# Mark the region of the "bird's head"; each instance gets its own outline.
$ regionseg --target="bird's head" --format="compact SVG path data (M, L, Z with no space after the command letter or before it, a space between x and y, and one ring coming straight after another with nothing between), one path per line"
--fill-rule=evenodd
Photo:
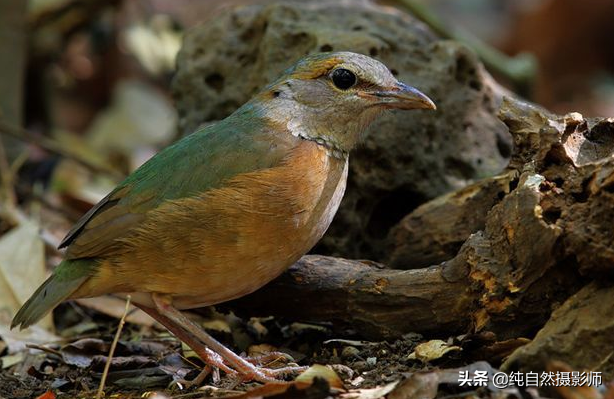
M276 123L282 123L294 135L320 143L343 154L347 154L360 140L369 124L386 109L436 109L435 104L425 95L416 89L397 80L386 66L374 59L360 54L349 52L332 52L307 56L286 71L284 75L263 90L255 99L263 106L266 116Z

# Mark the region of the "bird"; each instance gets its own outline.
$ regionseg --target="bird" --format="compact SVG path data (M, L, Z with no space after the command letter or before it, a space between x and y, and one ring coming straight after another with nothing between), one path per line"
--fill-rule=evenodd
M270 369L235 354L186 317L183 310L217 304L249 294L277 277L311 249L327 230L339 206L346 187L349 154L363 139L370 124L386 110L436 109L434 102L419 90L397 80L384 64L368 56L351 52L330 52L307 55L225 119L198 129L156 154L126 178L77 222L59 245L65 249L64 258L48 278L23 305L14 317L10 327L28 328L65 300L111 294L130 295L133 303L151 316L194 350L208 366L238 375L242 379L263 382L277 380L292 368Z

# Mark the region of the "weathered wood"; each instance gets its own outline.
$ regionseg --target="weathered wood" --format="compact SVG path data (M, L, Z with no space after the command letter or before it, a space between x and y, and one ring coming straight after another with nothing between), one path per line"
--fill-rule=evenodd
M513 173L509 172L493 177L482 180L457 191L437 198L422 205L404 218L391 232L391 239L393 243L393 248L387 262L390 267L402 269L424 267L442 262L455 256L462 245L472 233L484 229L486 220L487 212L510 191L509 183L514 179Z
M448 281L444 275L442 265L416 270L399 270L385 269L376 264L315 255L309 255L304 257L273 283L251 295L223 305L237 311L246 310L252 315L257 314L283 316L295 319L332 322L337 331L353 330L366 338L397 337L409 331L416 331L433 334L452 331L460 332L467 328L471 321L468 317L472 302L476 299L463 281Z

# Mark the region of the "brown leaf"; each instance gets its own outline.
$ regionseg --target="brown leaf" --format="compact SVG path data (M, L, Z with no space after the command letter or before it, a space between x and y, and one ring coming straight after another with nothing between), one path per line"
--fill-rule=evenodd
M451 351L461 351L461 347L448 345L445 341L439 340L432 340L427 342L419 344L415 347L413 352L407 357L410 359L417 359L423 362L427 362L438 359L442 357L447 353Z
M437 372L428 372L426 373L416 373L398 385L395 390L388 395L388 399L414 399L412 398L429 399L434 398L437 394L440 377Z
M343 382L333 369L327 366L315 364L310 367L299 375L296 379L295 382L313 383L317 378L326 380L331 388L343 389Z
M237 396L226 396L226 398L241 399L271 398L278 399L324 399L330 397L331 393L329 384L325 379L319 378L315 378L312 383L300 382L295 381L291 382L267 383L266 385L260 386Z
M313 365L297 377L295 381L289 382L268 383L264 385L237 396L225 396L228 398L238 399L259 398L292 399L317 399L330 397L332 387L338 390L343 389L343 384L340 378L331 368L321 365Z
M0 317L0 325L9 323L12 316L30 296L34 291L46 278L44 251L44 245L39 236L38 226L33 223L25 221L0 238L0 310L4 313ZM38 325L50 331L53 326L51 317L47 316Z
M399 381L395 381L391 383L384 386L374 388L366 389L352 390L346 393L340 395L340 399L379 399L383 398L388 394L394 390L397 385L398 385Z

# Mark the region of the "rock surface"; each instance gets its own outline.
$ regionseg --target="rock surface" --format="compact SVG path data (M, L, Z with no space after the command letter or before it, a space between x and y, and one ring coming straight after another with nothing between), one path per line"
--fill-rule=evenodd
M574 370L591 370L601 372L604 381L610 381L614 376L614 358L611 351L614 332L614 287L600 287L595 283L585 287L569 299L561 306L554 311L548 323L541 329L532 342L514 352L506 361L503 366L505 370L540 371L545 370L547 366L546 361L562 361L568 364Z
M285 69L306 54L323 51L347 50L370 55L384 62L401 80L422 90L437 103L438 111L397 112L386 115L373 126L365 143L351 156L348 189L335 221L315 252L358 258L383 259L388 233L404 216L425 201L484 177L497 173L507 164L511 143L505 128L496 116L499 100L498 90L473 53L458 43L440 40L422 24L411 17L393 9L375 6L365 1L287 2L230 9L188 33L178 60L178 71L172 87L180 115L182 132L188 133L201 124L226 117Z

